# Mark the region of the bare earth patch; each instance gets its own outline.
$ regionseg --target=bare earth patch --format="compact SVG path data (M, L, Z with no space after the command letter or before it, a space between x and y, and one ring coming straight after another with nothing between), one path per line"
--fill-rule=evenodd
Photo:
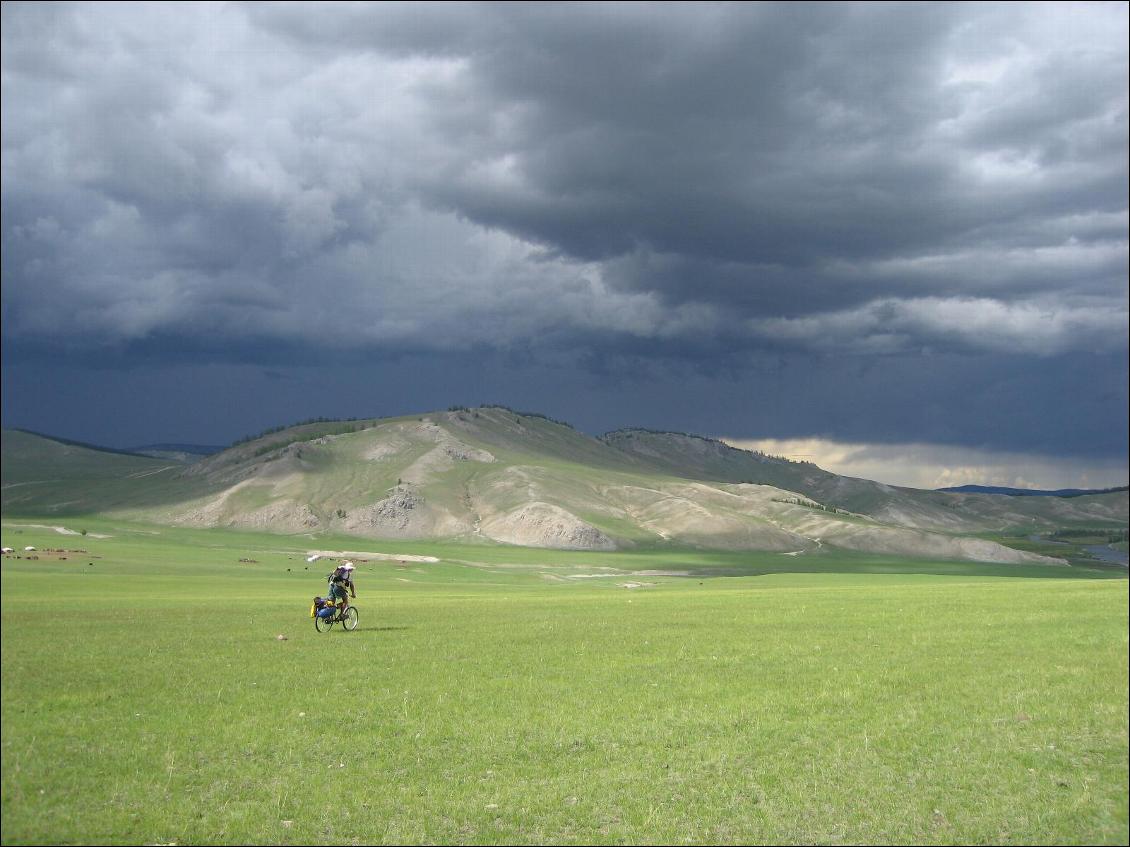
M312 550L307 552L307 556L316 556L328 558L347 558L351 559L432 563L438 563L440 559L432 556L405 554L394 554L360 551L340 551Z
M63 526L54 526L38 524L11 524L11 526L17 526L33 528L50 529L60 534L65 535L74 536L83 535L80 531L73 530ZM92 533L88 533L86 537L101 539L111 538L111 535Z
M532 502L502 515L493 516L482 521L481 531L484 536L501 542L526 546L565 549L612 550L617 547L612 539L599 530L564 509L552 504L543 502Z

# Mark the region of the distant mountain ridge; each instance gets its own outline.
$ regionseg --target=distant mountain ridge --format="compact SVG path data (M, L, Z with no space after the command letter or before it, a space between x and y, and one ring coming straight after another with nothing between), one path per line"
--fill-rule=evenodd
M1073 497L1104 494L1128 491L1128 486L1124 486L1101 489L1062 489L1054 490L1022 489L1007 487L972 485L935 489L944 492L969 493L975 493L1014 496L1038 496Z
M223 445L173 444L156 444L124 448L114 448L15 427L13 432L21 432L64 445L100 452L128 456L141 456L153 458L163 458L186 463L228 449Z
M1066 527L1125 527L1129 510L1126 491L1070 498L1004 497L978 493L923 491L839 476L811 464L740 450L716 440L688 434L629 429L594 438L546 417L493 406L393 418L315 422L274 430L186 464L168 459L90 450L15 431L3 432L3 504L5 513L40 515L108 513L159 523L243 528L283 533L337 533L385 539L452 540L594 550L652 546L767 551L790 555L817 555L832 549L899 555L1000 562L1052 561L977 537L1009 530L1023 535Z
M58 436L38 432L21 428L13 428L12 432L21 432L61 444L100 452L123 455L144 455L132 448L113 448Z
M21 432L61 444L102 452L123 455L146 456L161 452L168 453L184 453L202 456L210 455L227 449L227 445L210 445L171 443L163 443L124 448L115 448L91 443L17 427L12 429L13 432Z
M132 453L179 462L185 464L190 464L203 458L225 450L226 446L217 446L190 444L155 444L131 448Z
M188 453L202 456L211 455L227 449L227 445L211 445L168 443L160 443L128 448L128 452L143 454L150 452L173 452Z

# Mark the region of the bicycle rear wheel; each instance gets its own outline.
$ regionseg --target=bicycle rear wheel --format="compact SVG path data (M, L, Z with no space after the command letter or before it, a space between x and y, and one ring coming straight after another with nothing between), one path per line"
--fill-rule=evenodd
M343 627L348 631L353 631L358 626L358 614L356 608L351 606L343 613L342 620Z
M328 632L332 627L336 617L328 617L324 618L316 615L315 620L315 626L318 632Z

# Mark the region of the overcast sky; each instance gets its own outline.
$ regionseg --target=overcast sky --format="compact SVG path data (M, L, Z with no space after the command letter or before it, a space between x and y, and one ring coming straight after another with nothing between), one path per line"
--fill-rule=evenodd
M495 402L564 419L593 434L628 425L687 431L739 440L800 439L888 456L887 482L925 449L949 478L976 483L976 467L1013 467L983 480L1050 487L1126 484L1128 414L1128 4L368 4L4 3L2 9L3 424L119 447L169 441L221 444L265 428L316 416L384 416Z

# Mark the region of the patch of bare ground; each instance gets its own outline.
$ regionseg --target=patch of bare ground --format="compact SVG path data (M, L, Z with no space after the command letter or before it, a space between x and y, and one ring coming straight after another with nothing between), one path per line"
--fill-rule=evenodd
M357 563L371 560L380 561L415 562L424 563L438 563L440 559L432 556L409 554L395 554L365 551L312 550L307 552L307 556L316 556L333 559L350 559Z
M50 529L60 534L64 535L77 536L84 534L80 531L70 529L64 526L54 525L48 525L29 523L12 523L11 526L34 528ZM98 539L104 539L114 537L110 535L94 533L86 533L87 537Z
M635 524L669 541L729 549L755 549L781 552L808 546L812 543L771 518L768 506L774 493L782 493L775 489L764 486L743 486L736 492L697 483L652 488L623 486L605 488L603 492L619 505Z
M210 500L187 510L169 516L170 522L176 525L211 527L226 526L236 528L294 533L320 528L323 522L310 507L288 498L280 499L252 510L242 510L232 504L232 496L257 481L253 479L247 479L232 486Z
M322 523L320 518L306 505L289 500L280 500L252 511L233 515L226 524L235 528L273 531L296 532L319 527Z
M519 507L509 512L483 519L480 528L482 535L493 540L516 545L559 549L610 550L616 549L616 543L601 531L561 507L543 502L533 502Z
M1066 561L1010 548L992 541L967 537L955 537L919 530L873 524L862 524L814 519L801 530L817 534L824 543L843 549L883 554L986 562L1004 564L1038 564L1064 566Z

